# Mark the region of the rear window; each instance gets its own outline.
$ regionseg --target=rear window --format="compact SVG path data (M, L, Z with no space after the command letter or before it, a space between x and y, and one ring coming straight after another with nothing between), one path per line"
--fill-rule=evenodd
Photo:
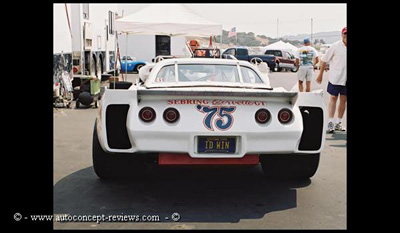
M248 54L247 50L243 49L237 49L237 55L241 56L245 56L248 55Z
M237 65L226 65L192 64L183 65L178 65L178 77L180 82L239 82L239 76L237 70Z
M279 50L268 50L264 53L267 55L272 55L282 57L282 52Z
M155 80L156 83L175 82L175 69L174 65L169 65L164 67L159 71Z
M241 67L241 71L242 77L244 83L263 83L263 81L261 79L254 70L251 69L246 67Z
M177 65L178 81L183 83L196 82L212 83L215 82L236 83L241 84L237 65L230 65L208 64L181 64ZM175 65L169 65L160 69L156 77L155 82L158 83L162 83L175 82ZM247 67L240 66L240 70L242 77L244 83L261 84L264 82L262 80L255 71Z

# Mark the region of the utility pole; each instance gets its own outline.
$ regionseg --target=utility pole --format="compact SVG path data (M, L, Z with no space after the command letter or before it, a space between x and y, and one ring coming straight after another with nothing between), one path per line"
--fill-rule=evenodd
M313 18L311 18L311 46L313 43Z
M277 40L279 37L279 19L277 19Z

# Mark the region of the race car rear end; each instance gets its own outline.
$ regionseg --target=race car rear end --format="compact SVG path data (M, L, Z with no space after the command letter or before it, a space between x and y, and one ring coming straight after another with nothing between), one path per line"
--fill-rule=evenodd
M163 166L180 165L254 165L261 163L266 176L312 177L316 171L325 136L324 119L325 109L321 90L311 93L302 93L287 91L283 88L271 88L267 72L263 74L257 66L245 61L222 59L193 59L168 59L144 68L139 72L140 81L126 89L107 89L104 94L95 127L93 143L93 162L95 171L99 177L106 178L112 176L121 170L121 163L128 165L128 169L140 172L146 162ZM129 163L128 158L135 161Z
M282 173L284 169L280 168L271 173L275 168L279 167L276 162L284 159L282 167L290 167L290 163L294 162L296 170L303 169L299 172L285 172L279 176L311 177L318 167L319 155L323 147L324 140L324 106L321 93L302 93L281 91L277 90L273 92L258 90L235 90L210 87L206 89L202 88L183 88L147 89L135 88L128 90L107 90L103 98L102 108L98 117L95 129L100 147L94 153L94 160L98 154L102 154L106 162L102 162L107 169L100 168L99 163L94 161L96 172L100 177L106 177L113 173L104 171L119 170L115 168L110 169L112 165L111 160L116 161L120 155L140 158L140 163L146 160L146 155L150 155L158 165L257 165L261 160L265 173L274 176L278 173ZM306 168L301 168L303 162Z

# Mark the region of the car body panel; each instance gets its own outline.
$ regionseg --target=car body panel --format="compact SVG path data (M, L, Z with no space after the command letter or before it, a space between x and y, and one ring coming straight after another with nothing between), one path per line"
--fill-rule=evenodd
M100 144L104 151L111 153L131 153L139 152L178 153L188 154L193 158L242 158L247 154L258 154L319 153L323 147L325 135L325 129L321 134L321 147L311 151L299 151L299 145L303 130L303 120L300 110L302 106L321 108L324 113L323 118L326 119L322 91L317 91L310 93L302 93L287 91L283 88L268 89L269 85L268 77L262 77L265 82L262 86L258 85L238 86L220 86L216 84L186 86L179 82L170 87L153 81L162 67L173 64L224 64L251 67L261 76L256 67L247 62L221 59L211 59L191 58L189 59L168 59L154 65L148 75L144 84L132 85L128 90L107 89L103 96L96 126ZM109 148L106 129L106 111L108 105L130 105L125 123L131 147L127 149L121 149ZM236 147L234 153L199 153L197 144L200 136L231 137L236 137ZM139 118L139 111L144 107L150 107L154 109L156 114L156 119L148 124ZM163 118L163 113L165 109L173 107L180 112L180 119L174 123L167 123ZM255 119L255 113L262 108L268 109L271 114L271 119L265 124L258 124ZM277 114L283 108L291 109L293 116L289 124L283 124L278 121ZM209 108L213 110L210 114Z

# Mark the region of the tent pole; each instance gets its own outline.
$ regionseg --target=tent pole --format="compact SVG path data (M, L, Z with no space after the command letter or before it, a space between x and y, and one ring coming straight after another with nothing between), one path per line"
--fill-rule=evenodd
M114 31L115 35L114 36L115 43L114 44L115 48L114 46L114 83L113 87L115 90L115 79L117 67L117 31Z
M222 28L221 34L220 47L220 58L222 58L222 46L223 42L222 44L223 38L223 30Z
M128 74L127 65L128 47L128 38L129 34L127 32L126 34L126 50L125 65L125 77L124 81L127 81L127 72Z

